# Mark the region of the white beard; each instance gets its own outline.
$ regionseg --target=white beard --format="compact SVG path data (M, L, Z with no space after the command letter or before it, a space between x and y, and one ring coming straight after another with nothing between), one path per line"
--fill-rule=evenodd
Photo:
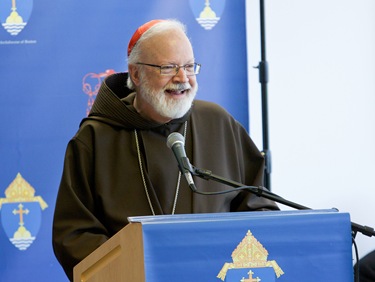
M143 78L143 82L140 84L139 91L144 99L154 108L156 112L162 116L173 119L181 118L188 112L192 105L194 99L196 95L198 88L198 83L193 89L189 83L184 83L176 84L170 83L160 90L154 89L149 85L147 78ZM182 99L174 99L165 94L165 91L169 89L170 90L183 90L188 91Z

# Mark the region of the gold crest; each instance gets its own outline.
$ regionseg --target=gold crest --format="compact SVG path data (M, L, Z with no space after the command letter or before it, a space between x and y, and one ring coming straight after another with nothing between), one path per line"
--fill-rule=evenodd
M47 203L43 200L41 196L35 196L35 189L18 173L16 177L6 189L5 192L5 198L0 198L0 207L3 226L8 237L12 244L20 250L24 251L31 245L35 239L40 226L40 210L44 210L48 207ZM18 219L18 228L15 230L15 224L10 223L15 220Z
M41 209L43 210L48 207L47 203L39 196L35 196L35 189L22 177L19 172L16 177L8 187L6 188L5 193L6 198L0 198L0 210L3 203L27 202L39 202Z
M247 234L236 248L232 253L232 258L233 262L229 263L225 263L217 277L224 281L228 270L230 269L243 268L257 268L272 267L274 270L277 277L278 278L285 273L283 271L274 260L270 261L267 260L268 256L268 252L262 245L253 235L248 229Z

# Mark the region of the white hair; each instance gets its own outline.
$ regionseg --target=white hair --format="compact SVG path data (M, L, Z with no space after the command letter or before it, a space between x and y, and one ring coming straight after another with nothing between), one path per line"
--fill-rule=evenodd
M144 41L152 37L166 32L172 30L179 30L183 31L186 36L187 34L187 30L185 25L181 22L175 19L167 19L169 20L164 20L156 24L146 31L139 39L134 46L128 57L128 64L135 64L140 61L142 54L142 50L140 47ZM135 86L129 75L127 82L127 87L132 90L134 90Z

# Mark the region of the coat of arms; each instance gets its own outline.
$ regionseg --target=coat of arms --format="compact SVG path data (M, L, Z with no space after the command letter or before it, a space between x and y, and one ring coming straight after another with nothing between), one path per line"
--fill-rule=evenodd
M244 238L232 253L232 258L233 262L229 263L225 263L217 277L224 281L252 282L265 281L274 281L276 275L277 278L284 274L283 270L279 266L276 261L272 260L271 261L267 260L268 256L268 252L249 230ZM230 270L236 270L235 273L228 274ZM231 279L227 276L233 277Z
M1 221L6 234L13 245L22 251L26 250L34 241L41 225L41 211L48 207L45 201L39 196L35 196L35 189L18 173L16 177L9 186L5 189L5 198L0 198Z

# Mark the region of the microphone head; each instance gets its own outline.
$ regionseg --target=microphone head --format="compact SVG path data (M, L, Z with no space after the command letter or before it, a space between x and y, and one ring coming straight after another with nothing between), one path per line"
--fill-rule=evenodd
M182 143L182 145L184 145L185 139L181 134L177 132L174 132L170 134L167 139L167 144L168 148L172 148L175 143Z

